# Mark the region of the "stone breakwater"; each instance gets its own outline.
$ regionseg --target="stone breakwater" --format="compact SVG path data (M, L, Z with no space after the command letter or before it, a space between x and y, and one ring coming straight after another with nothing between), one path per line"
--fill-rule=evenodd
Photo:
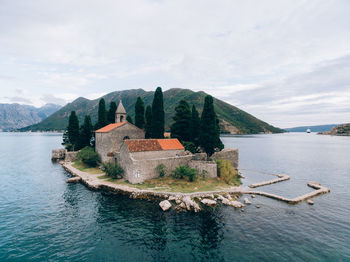
M161 201L159 204L162 210L166 211L170 209L174 209L180 211L184 210L197 212L207 207L211 207L215 206L219 203L237 208L242 208L246 205L250 205L251 201L246 198L244 200L244 204L237 200L241 194L250 194L253 199L257 195L263 196L286 202L290 204L295 204L309 199L318 195L330 192L328 188L321 185L315 182L309 182L308 186L317 190L292 199L277 195L250 189L259 187L288 180L291 178L286 175L274 175L278 178L260 183L253 184L248 187L231 187L223 190L204 192L187 193L158 191L141 189L125 185L118 184L108 181L99 179L98 177L104 175L103 173L99 174L89 174L73 167L71 162L60 162L65 170L74 176L66 181L70 183L75 182L81 182L89 188L93 190L101 190L110 192L116 194L120 194L127 195L131 198Z
M254 188L263 186L272 184L280 182L287 180L288 180L291 178L287 175L281 174L277 174L279 175L275 175L279 178L271 180L262 182L249 185L250 188Z

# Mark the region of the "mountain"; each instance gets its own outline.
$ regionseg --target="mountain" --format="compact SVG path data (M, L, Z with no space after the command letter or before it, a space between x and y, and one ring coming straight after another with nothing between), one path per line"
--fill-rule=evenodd
M215 110L220 120L221 127L223 132L239 134L264 133L274 133L283 132L283 130L272 126L233 106L218 99L214 99L214 104ZM21 129L21 131L40 131L63 130L67 127L69 115L72 110L76 110L78 117L81 124L86 113L89 114L95 123L97 116L99 98L95 100L91 100L81 97L68 104L41 122L37 124ZM173 121L174 109L180 100L183 99L188 102L191 107L193 103L201 113L206 95L205 91L196 92L186 89L175 88L163 92L165 116L166 130L169 130L169 127ZM118 105L120 98L126 110L129 115L134 119L134 108L138 95L144 100L146 106L152 103L154 92L152 91L147 92L141 89L131 89L133 90L116 91L103 96L106 102L107 110L111 101L115 101Z
M33 106L27 105L23 105L15 103L16 104L0 104L0 129L4 130L4 131L16 129L35 124L43 120L56 111L62 107L54 104L47 104L39 108Z
M331 124L327 125L323 125L307 126L303 126L290 128L286 128L283 130L286 130L288 132L306 132L307 129L309 129L313 132L324 132L329 131L334 127L340 125L338 124Z
M320 134L328 135L343 136L350 136L350 123L348 124L344 124L333 127L330 131L326 132L320 132Z

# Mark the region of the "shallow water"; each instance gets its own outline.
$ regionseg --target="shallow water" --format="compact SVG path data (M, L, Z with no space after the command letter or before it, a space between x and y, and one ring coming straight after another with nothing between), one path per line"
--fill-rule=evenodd
M68 175L59 164L50 163L51 150L60 146L61 134L48 134L0 133L0 261L350 261L350 160L349 155L350 137L318 136L314 134L295 134L238 136L221 138L226 147L237 147L240 151L240 169L245 176L244 185L271 178L270 173L284 173L291 176L291 180L260 188L262 190L290 197L294 197L312 190L305 185L309 181L317 181L331 189L331 193L314 198L315 206L310 206L304 203L292 205L259 196L242 212L231 207L220 207L196 214L188 213L162 212L156 204L139 200L131 200L125 197L107 195L89 190L81 184L65 184ZM262 208L255 208L258 203Z

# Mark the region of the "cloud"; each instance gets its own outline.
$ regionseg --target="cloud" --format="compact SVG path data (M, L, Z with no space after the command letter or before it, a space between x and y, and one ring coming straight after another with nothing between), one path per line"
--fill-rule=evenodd
M61 105L63 106L64 105L67 103L67 100L63 98L57 97L51 94L44 94L41 98L41 102L42 100L45 104L49 103Z
M33 102L29 99L22 97L16 96L12 96L14 97L3 97L10 102L14 103L18 103L33 104Z
M350 5L349 1L292 0L288 1L269 0L265 1L216 1L204 0L154 1L146 0L112 1L106 0L98 1L20 1L3 0L0 9L0 70L4 76L17 76L9 81L0 76L0 86L6 86L6 96L19 96L12 90L19 89L27 90L35 97L34 104L43 103L40 97L49 100L44 94L52 94L56 97L69 101L68 95L74 93L74 97L105 93L121 89L142 88L149 90L161 85L164 90L174 87L179 87L205 91L243 108L263 119L280 126L311 120L309 117L301 118L310 103L333 111L346 109L348 87L346 83L350 49L349 19ZM314 111L314 118L327 122L332 120L329 115L319 115ZM283 118L275 112L289 113ZM323 97L312 97L320 93ZM329 101L325 102L326 96L330 96ZM301 117L293 118L294 113ZM343 96L345 100L338 100Z
M241 106L252 113L260 116L265 115L269 116L268 121L273 122L278 122L283 125L293 124L294 120L298 119L298 122L305 115L305 123L311 121L316 124L323 123L324 119L328 119L329 116L336 117L338 121L343 122L350 118L350 111L346 111L350 104L350 75L346 72L350 72L350 56L345 56L337 59L326 61L321 63L308 72L291 76L277 82L266 84L259 88L252 90L243 90L235 93L235 100L245 101ZM340 116L339 112L344 112ZM312 115L312 119L308 116Z

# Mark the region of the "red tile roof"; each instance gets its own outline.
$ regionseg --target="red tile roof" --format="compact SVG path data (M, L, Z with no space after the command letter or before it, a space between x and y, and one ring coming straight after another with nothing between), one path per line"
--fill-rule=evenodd
M127 145L130 152L135 152L154 151L171 150L184 149L183 145L180 143L178 139L134 139L130 140L125 140L126 145Z
M95 131L97 133L104 133L109 132L114 129L119 127L125 124L127 122L124 122L120 123L116 123L110 124L106 126Z

